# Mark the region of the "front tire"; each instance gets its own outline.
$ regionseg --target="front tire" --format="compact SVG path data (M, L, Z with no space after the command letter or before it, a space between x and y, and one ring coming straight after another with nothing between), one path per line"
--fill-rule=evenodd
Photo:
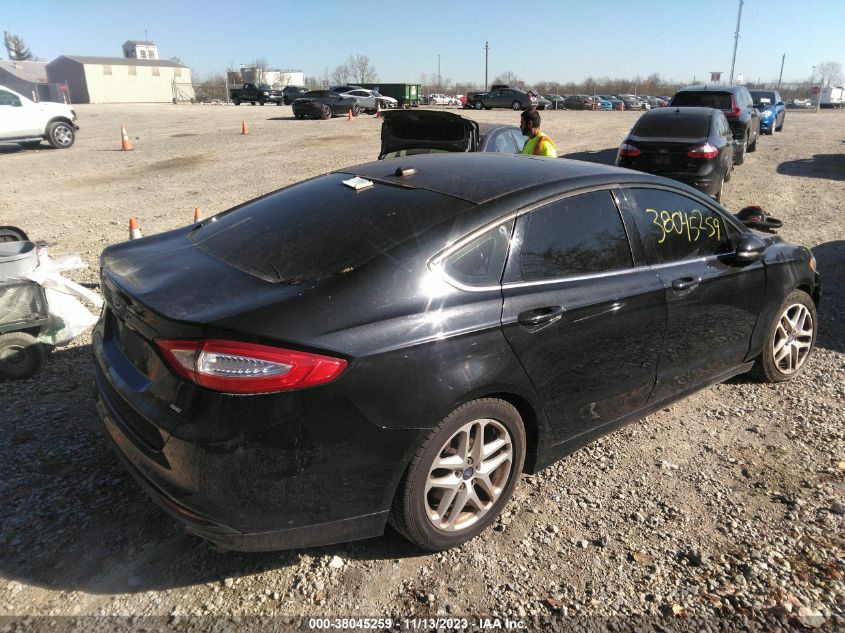
M24 332L12 332L0 336L0 378L15 379L24 379L32 376L40 369L46 358L46 352L44 346L34 337Z
M332 111L330 106L324 103L321 107L319 118L323 120L330 119L332 115Z
M744 162L747 149L748 145L748 137L747 134L744 138L743 142L735 156L734 165L742 165Z
M522 104L518 101L514 101L511 106L512 110L517 111L522 110Z
M470 402L453 411L434 428L415 453L399 486L390 514L391 525L408 539L422 549L437 551L461 545L484 531L499 515L511 496L524 463L526 442L524 424L515 408L504 400L484 398Z
M70 147L74 144L75 138L75 132L72 125L63 121L56 121L49 124L47 128L47 139L51 146L57 149L65 149Z
M776 317L770 325L761 355L757 358L753 371L761 381L772 383L785 382L799 375L803 370L814 348L817 332L817 314L815 304L807 293L801 290L794 290L786 299L776 313Z
M484 107L482 102L478 101L477 100L474 104L474 108L477 110L482 110L483 108Z
M758 129L758 133L755 137L754 141L749 143L747 147L747 152L752 153L756 151L757 147L757 142L759 138L759 131Z
M359 105L357 104L353 104L351 108L353 118L354 117L358 117L361 113L361 109Z

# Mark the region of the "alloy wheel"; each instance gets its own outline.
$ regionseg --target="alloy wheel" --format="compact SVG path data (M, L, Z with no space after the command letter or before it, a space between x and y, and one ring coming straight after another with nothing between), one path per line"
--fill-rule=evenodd
M799 303L790 305L782 314L775 329L772 345L774 363L778 371L788 376L798 371L805 361L812 347L814 330L813 317L807 307Z
M54 129L53 136L57 144L64 146L70 145L73 141L73 135L71 129L65 124L60 124Z
M511 467L514 456L511 435L501 422L491 419L478 419L466 424L456 431L440 449L429 471L425 487L425 510L429 521L437 529L448 532L459 532L467 529L476 523L489 512L506 488L511 475Z

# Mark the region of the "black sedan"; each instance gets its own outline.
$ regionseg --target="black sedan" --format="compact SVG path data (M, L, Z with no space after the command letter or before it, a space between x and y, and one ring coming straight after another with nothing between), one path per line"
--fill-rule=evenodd
M726 117L719 109L686 107L682 108L658 108L647 112L641 116L619 148L616 160L617 165L664 176L686 183L720 200L723 184L730 179L735 153L735 142Z
M480 124L475 121L450 112L423 110L399 110L384 113L381 136L381 147L378 159L393 158L418 154L445 152L482 152L516 154L520 153L527 139L518 126L505 124L485 123Z
M297 118L313 118L328 119L333 116L344 115L351 111L353 116L358 116L361 110L358 101L353 97L348 97L326 90L312 90L295 99L292 104L293 115Z
M637 420L699 389L753 368L764 381L786 381L803 371L815 343L820 285L811 251L771 235L753 233L711 199L675 181L618 168L568 160L472 153L447 153L373 162L317 177L264 196L198 224L106 248L101 258L101 286L107 303L93 334L97 407L118 454L140 485L191 532L228 548L251 550L300 547L382 535L387 521L420 547L435 550L456 546L478 535L500 515L523 472L534 473L620 425Z

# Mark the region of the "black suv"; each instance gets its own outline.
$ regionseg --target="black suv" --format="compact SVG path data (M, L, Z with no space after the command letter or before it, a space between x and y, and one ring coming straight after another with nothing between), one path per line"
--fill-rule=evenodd
M708 107L722 110L728 121L736 144L734 164L743 164L746 152L755 152L760 129L760 117L749 92L744 86L696 85L682 88L671 99L668 107Z

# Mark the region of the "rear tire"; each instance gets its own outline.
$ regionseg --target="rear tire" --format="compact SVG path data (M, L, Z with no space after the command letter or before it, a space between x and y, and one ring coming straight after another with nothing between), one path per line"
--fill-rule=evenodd
M323 120L330 119L332 115L332 111L330 106L324 103L321 107L319 118Z
M729 182L731 178L733 169L733 163L729 164L724 175L723 182Z
M799 375L805 368L814 348L817 334L817 314L815 305L809 295L801 290L794 290L779 307L775 317L769 328L761 355L756 359L753 371L757 378L765 382L774 383L785 382Z
M234 99L233 101L233 105L238 106L240 105L241 101L238 99Z
M46 351L44 347L35 337L23 332L12 332L0 336L0 378L15 379L24 379L32 376L40 369L46 358Z
M522 110L522 104L518 101L514 101L511 105L512 110L517 111Z
M748 146L748 136L746 135L741 146L739 148L735 155L734 164L737 165L741 165L744 163L746 151Z
M23 230L13 226L0 226L0 243L19 241L28 241L28 236Z
M420 548L433 551L446 549L463 544L478 535L494 522L511 496L524 464L526 439L523 423L515 408L503 400L484 398L467 403L446 416L429 434L415 453L400 484L388 519L395 529Z
M759 138L759 130L757 137L756 135L754 141L748 144L747 148L747 152L752 153L756 151L757 147L757 142Z
M477 101L475 102L474 103L474 108L477 110L482 110L483 108L484 107L482 102L478 101Z

